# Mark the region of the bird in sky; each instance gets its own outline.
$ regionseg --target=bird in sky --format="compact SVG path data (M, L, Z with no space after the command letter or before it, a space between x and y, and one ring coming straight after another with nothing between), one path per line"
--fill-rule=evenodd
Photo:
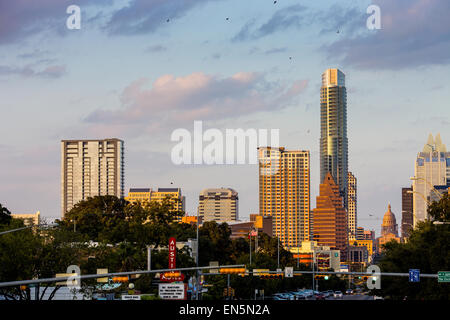
M228 22L229 18L229 17L227 17L226 19Z
M278 3L276 2L278 1L274 1L274 4Z
M167 19L166 22L169 22L170 20L171 19Z

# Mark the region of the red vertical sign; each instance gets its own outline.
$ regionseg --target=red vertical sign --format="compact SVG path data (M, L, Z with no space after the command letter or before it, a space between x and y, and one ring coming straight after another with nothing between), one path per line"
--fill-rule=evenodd
M169 269L175 269L176 267L176 240L174 237L170 237L172 238L169 238Z

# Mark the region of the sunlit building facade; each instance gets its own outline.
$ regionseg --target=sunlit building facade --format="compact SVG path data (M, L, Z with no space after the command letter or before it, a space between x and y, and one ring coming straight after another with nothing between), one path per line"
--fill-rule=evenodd
M321 116L320 151L320 181L324 181L327 173L331 173L338 186L344 202L344 207L347 208L347 202L348 154L347 121L347 96L345 84L345 76L343 72L338 69L327 69L322 75L322 85L320 91L320 112Z
M105 195L112 195L120 198L124 198L124 141L114 138L113 139L95 140L61 140L61 206L62 216L80 201L85 200L89 197Z
M263 216L272 216L272 220L273 236L279 237L281 243L286 247L299 247L302 241L310 240L310 151L298 150L289 151L284 148L258 147L259 171L259 214Z

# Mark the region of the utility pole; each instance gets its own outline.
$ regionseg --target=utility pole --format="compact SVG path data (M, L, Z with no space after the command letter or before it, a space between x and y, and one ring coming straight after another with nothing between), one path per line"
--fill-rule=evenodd
M197 234L197 238L196 251L196 263L197 269L196 274L197 272L196 287L196 300L199 300L199 268L198 270L199 264L199 208L197 208L197 231L196 229Z
M249 240L250 246L250 266L252 262L252 257L251 242L251 234L250 232L249 238L250 242Z
M277 237L278 244L277 247L277 268L279 268L280 264L279 248L280 244L279 241L279 237Z
M147 270L150 271L151 269L151 248L149 244L147 247Z

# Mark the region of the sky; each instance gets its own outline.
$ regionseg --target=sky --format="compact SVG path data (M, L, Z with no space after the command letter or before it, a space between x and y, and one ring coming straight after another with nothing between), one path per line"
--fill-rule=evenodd
M230 0L70 0L14 1L0 0L0 202L14 213L31 213L39 210L44 218L60 218L60 182L61 176L60 140L118 138L125 141L125 192L131 187L180 187L185 195L187 214L196 214L199 192L204 188L231 187L239 193L239 215L243 219L258 211L258 165L174 165L171 160L171 150L176 143L169 138L174 130L184 128L192 132L195 120L202 120L204 129L280 129L280 145L290 149L311 150L311 208L315 207L319 186L320 93L321 75L327 68L339 68L346 74L349 153L349 168L358 179L358 225L379 232L382 218L390 202L400 228L401 220L401 188L411 184L416 156L426 142L429 133L440 133L444 144L450 145L450 19L450 2L446 0L362 0L358 1ZM81 8L81 29L67 29L66 22L70 15L65 11L72 4ZM370 15L366 10L372 3L380 8L381 29L369 30L365 24Z

